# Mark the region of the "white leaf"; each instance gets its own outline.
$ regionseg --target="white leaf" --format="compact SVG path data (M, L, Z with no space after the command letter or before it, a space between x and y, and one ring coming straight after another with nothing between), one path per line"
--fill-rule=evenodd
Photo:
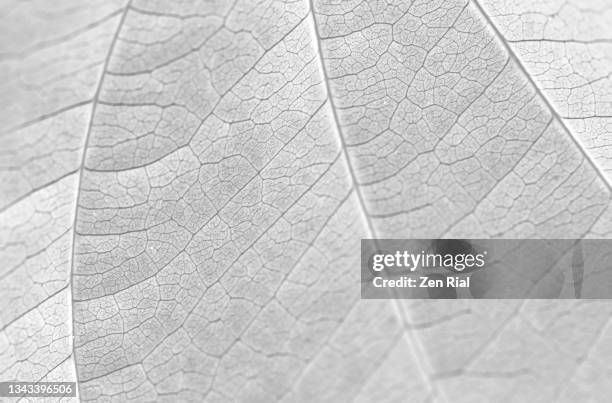
M608 1L579 2L417 1L333 1L191 2L134 1L126 4L63 2L7 4L0 33L0 67L8 78L2 85L0 251L4 264L0 273L0 380L78 380L81 401L406 401L592 401L603 401L607 326L611 305L604 301L380 301L359 299L359 247L361 238L462 237L473 238L606 237L612 229L610 202L611 37Z

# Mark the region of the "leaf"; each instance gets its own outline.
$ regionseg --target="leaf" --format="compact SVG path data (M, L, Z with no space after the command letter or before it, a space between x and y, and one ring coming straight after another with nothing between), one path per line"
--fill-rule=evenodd
M610 31L605 25L606 3L588 8L577 2L521 3L446 1L380 2L272 1L260 3L134 1L126 5L108 3L10 6L0 52L1 69L17 79L4 83L2 151L1 248L6 268L1 272L0 379L78 379L80 400L255 401L404 401L409 394L414 401L570 401L596 399L605 346L610 305L604 301L378 301L358 299L360 238L606 237L612 227L608 155ZM586 31L581 29L595 9L597 17ZM31 15L46 19L34 25Z
M36 381L40 380L75 381L75 368L72 349L72 322L70 272L73 242L73 227L79 174L86 132L89 124L95 88L102 73L104 61L122 11L121 4L111 1L77 1L39 2L4 2L1 6L2 23L0 27L0 70L5 78L0 86L0 120L2 124L0 139L0 294L0 380Z

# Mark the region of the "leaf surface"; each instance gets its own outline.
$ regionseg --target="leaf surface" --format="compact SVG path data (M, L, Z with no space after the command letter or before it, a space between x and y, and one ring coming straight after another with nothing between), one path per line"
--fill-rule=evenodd
M606 4L585 7L577 2L511 5L496 1L348 2L269 1L261 3L133 1L127 5L67 6L49 14L59 22L4 29L0 57L1 68L20 79L5 84L4 104L1 166L3 182L0 241L7 266L1 273L0 356L2 378L79 380L80 400L241 401L404 401L408 394L415 401L572 401L590 399L602 384L610 305L604 301L378 301L358 299L360 238L461 237L606 237L612 227L608 172L610 31L605 25ZM585 32L581 21L598 9L597 23ZM14 7L17 22L33 12ZM17 35L20 47L6 39Z

